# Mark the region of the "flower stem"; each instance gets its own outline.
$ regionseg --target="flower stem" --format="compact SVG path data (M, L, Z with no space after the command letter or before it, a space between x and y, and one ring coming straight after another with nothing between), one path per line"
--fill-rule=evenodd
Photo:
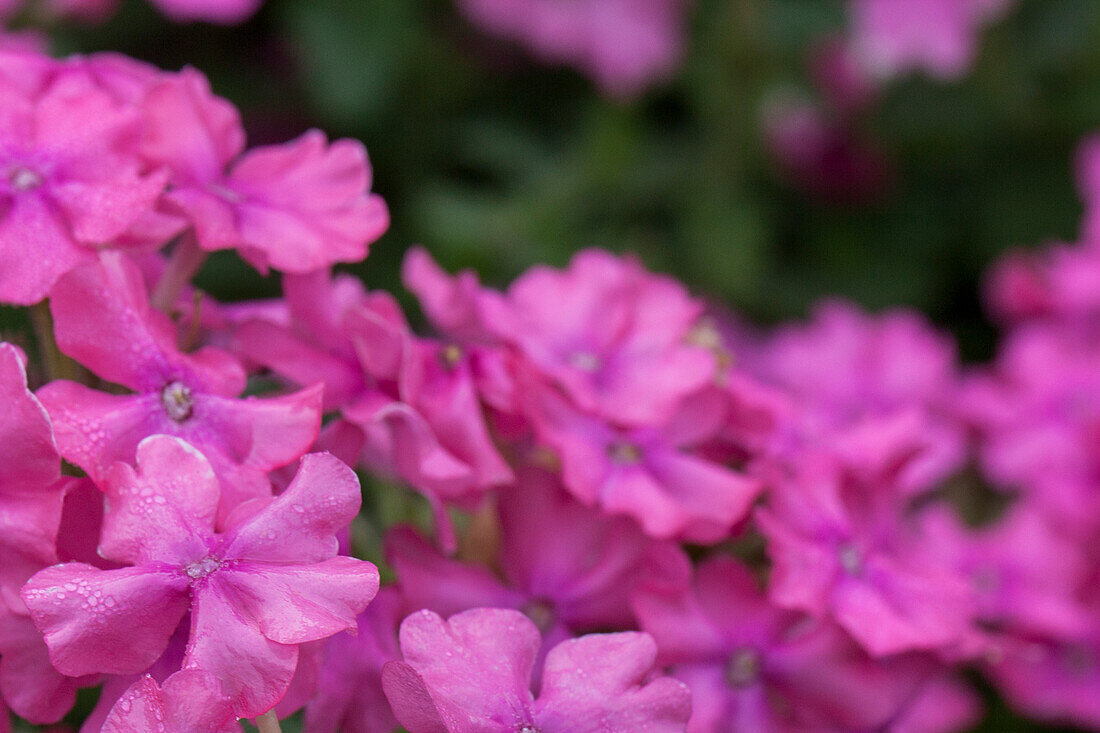
M259 733L281 733L281 729L276 713L272 710L256 718L255 722L258 729Z
M39 351L46 380L66 379L80 381L80 369L78 365L61 353L54 338L53 321L48 302L44 300L29 308L29 314Z
M163 312L172 315L180 294L200 268L207 255L198 245L193 234L187 233L176 245L171 254L166 268L156 286L151 298L152 306Z

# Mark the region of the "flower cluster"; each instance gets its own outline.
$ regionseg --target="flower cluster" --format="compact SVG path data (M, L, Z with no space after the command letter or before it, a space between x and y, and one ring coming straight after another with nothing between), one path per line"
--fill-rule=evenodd
M299 710L308 733L487 733L964 730L982 711L961 672L980 669L1010 703L1032 716L1100 727L1096 573L1100 313L1095 296L1100 157L1092 143L1081 152L1081 187L1089 203L1083 245L1011 257L991 277L990 304L1009 331L994 364L964 374L951 339L906 309L871 315L844 301L821 302L807 321L757 331L631 257L585 249L561 269L536 265L502 290L483 286L474 272L446 273L423 248L408 251L402 274L432 332L416 333L395 297L332 268L362 259L389 224L362 145L312 131L287 144L248 149L238 113L193 68L170 74L113 54L56 60L25 49L0 51L0 304L28 307L37 339L0 344L0 687L3 705L34 725L61 721L81 687L102 688L83 731L240 731L238 719L257 718L266 729ZM280 298L220 304L191 283L209 251L232 250L260 272L281 272ZM431 521L384 525L377 498L398 485L421 495ZM1007 496L993 516L968 511L980 479Z

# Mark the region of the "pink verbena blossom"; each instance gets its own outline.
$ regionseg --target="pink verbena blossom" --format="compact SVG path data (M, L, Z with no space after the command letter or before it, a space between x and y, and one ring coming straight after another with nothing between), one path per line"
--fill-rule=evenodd
M150 164L167 166L173 174L164 200L192 222L199 246L206 251L233 249L264 273L270 267L292 273L312 272L338 262L356 262L366 257L368 245L384 233L390 221L381 197L369 193L371 174L364 146L353 140L340 140L329 144L321 131L313 130L285 145L256 148L243 154L245 138L237 112L228 102L213 95L204 76L191 68L167 78L148 92L142 107L149 123L141 151Z
M206 733L239 733L240 728L230 702L222 696L217 680L199 670L183 670L171 676L160 686L148 675L142 677L115 703L102 729L103 733L192 733L198 731Z
M634 598L643 629L658 641L658 663L671 666L671 674L692 689L693 714L688 729L692 733L718 733L739 731L876 730L895 717L934 666L930 659L907 657L873 661L839 629L831 624L813 623L800 614L778 608L767 600L749 570L730 558L715 557L698 566L694 587L684 590L642 590Z
M675 544L648 539L633 522L625 518L606 518L571 499L551 473L529 465L521 469L516 484L500 495L501 542L498 561L504 578L495 577L486 567L447 558L408 529L391 529L386 540L387 559L397 572L402 596L411 610L426 608L446 616L479 606L517 609L527 613L545 637L547 648L578 633L634 626L634 619L629 604L630 594L637 588L650 585L685 586L690 571L687 557Z
M60 276L83 262L94 259L98 249L109 245L152 209L164 187L165 175L147 173L135 152L142 121L136 109L120 105L105 93L76 77L66 76L36 94L25 94L0 84L0 105L6 110L0 123L0 301L25 305L41 300Z
M458 5L474 23L493 34L522 43L537 58L548 63L569 65L579 69L594 79L604 91L615 96L632 96L671 75L679 61L682 51L687 0L582 0L564 3L553 0L459 0Z
M266 472L292 462L308 449L319 433L321 384L294 394L270 398L236 398L245 389L245 371L230 354L209 346L187 354L176 346L176 329L166 316L150 307L141 274L134 265L119 253L104 253L100 261L86 265L66 275L53 292L50 303L59 348L107 381L133 389L133 395L107 394L70 381L54 381L37 392L53 418L62 455L99 481L115 461L132 461L137 444L150 434L172 434L188 440L209 458L223 484L221 520L241 501L270 493Z
M896 427L890 441L879 439L878 456L850 464L829 453L808 453L801 455L790 476L783 479L769 497L769 505L756 515L773 563L769 593L778 605L833 619L875 657L913 650L943 650L962 646L970 640L973 605L968 586L951 565L925 547L919 531L905 520L907 495L898 481L912 455L920 455L920 437L904 424ZM876 444L867 441L868 452Z
M382 668L387 662L400 659L397 632L401 617L402 602L396 589L384 587L364 612L359 615L357 634L341 633L330 638L325 647L324 664L320 673L316 693L306 707L303 724L305 733L391 733L397 726L382 688Z
M874 76L887 78L912 70L920 70L942 78L955 78L962 75L971 65L976 54L977 36L981 28L1011 4L1012 0L851 0L853 48L856 55Z
M409 616L401 623L400 644L405 661L389 662L383 669L383 687L399 722L412 733L443 731L450 733L517 733L593 733L610 730L665 732L683 731L690 713L690 696L685 686L668 678L649 678L656 654L656 646L648 635L630 632L587 636L560 643L548 652L537 699L530 689L531 676L542 638L534 624L518 611L499 609L475 609L455 615L447 621L427 610Z
M181 619L190 611L190 634L183 666L213 674L239 717L252 717L268 710L286 693L298 659L298 645L350 628L377 591L379 574L372 564L338 555L336 533L356 515L360 503L359 484L352 471L333 457L316 453L304 458L296 480L277 499L260 499L237 510L223 534L213 531L220 487L208 461L190 445L169 436L154 436L137 446L137 470L118 462L103 479L108 502L100 550L104 558L133 565L109 571L81 563L60 564L37 573L24 588L22 597L46 640L54 666L70 676L98 672L129 674L143 671L161 655Z

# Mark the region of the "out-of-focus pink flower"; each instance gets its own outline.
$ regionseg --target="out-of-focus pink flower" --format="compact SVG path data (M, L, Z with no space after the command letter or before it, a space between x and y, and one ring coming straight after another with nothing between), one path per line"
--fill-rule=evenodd
M103 733L190 733L198 731L206 733L239 733L240 729L230 701L223 696L217 680L199 670L183 670L171 676L161 686L149 675L144 676L124 693L111 710L102 729Z
M425 608L446 616L478 606L512 608L525 612L539 627L548 647L577 633L632 627L635 623L629 605L630 594L637 588L652 585L679 587L686 585L691 570L686 556L675 544L648 539L630 519L605 517L571 499L550 472L530 466L521 469L516 485L501 493L500 508L502 538L499 559L504 578L495 577L487 568L447 558L408 529L391 530L386 540L387 558L398 574L402 594L410 611Z
M919 533L906 520L906 502L914 495L903 490L897 480L911 456L919 455L921 438L903 425L889 442L879 446L879 458L848 463L829 453L804 453L769 496L769 506L756 514L773 563L769 596L780 606L805 611L816 617L831 617L876 658L912 650L948 650L970 642L973 601L969 587L951 565L926 548Z
M321 384L291 395L262 399L237 397L245 388L245 371L230 354L209 346L187 355L176 347L176 329L166 316L150 307L140 271L119 253L104 253L99 262L89 263L66 276L53 291L50 303L59 348L107 381L132 389L135 394L121 395L96 391L75 382L54 381L37 392L53 419L62 455L99 481L115 461L132 461L137 444L148 435L169 434L184 438L208 456L223 484L221 520L242 501L270 493L266 472L294 461L308 449L319 433Z
M355 626L355 618L378 592L378 572L372 564L338 555L336 534L356 515L360 501L359 484L352 471L333 457L316 453L304 458L296 480L276 499L259 499L237 511L223 534L213 531L219 490L211 465L194 448L175 438L156 435L137 446L138 470L119 462L104 479L108 502L100 551L106 559L134 565L111 571L76 562L39 571L24 587L22 597L50 648L51 663L64 673L74 675L102 672L121 674L142 672L160 656L181 619L190 610L191 630L183 667L207 672L219 680L238 717L251 717L269 710L286 693L297 662L299 644L314 641Z
M865 440L879 433L879 421L919 423L921 451L906 462L906 472L898 477L908 489L927 489L959 467L965 454L965 439L952 409L958 381L955 345L948 336L937 332L921 315L901 309L878 315L865 314L853 305L839 301L827 301L817 306L810 323L786 325L777 330L756 354L751 355L746 369L760 380L785 390L793 399L791 432L786 452L792 457L805 447L815 448L826 445L846 454L861 450Z
M339 140L331 144L316 129L285 145L256 148L242 155L245 139L236 110L228 102L213 95L204 76L188 68L179 74L167 77L146 95L143 106L148 125L141 152L150 164L167 166L173 172L165 201L190 220L200 247L208 251L233 249L263 273L270 267L290 273L308 273L341 262L361 261L367 254L368 245L382 235L389 225L388 210L379 195L369 193L372 175L363 145L353 140Z
M736 731L789 732L804 730L876 730L897 715L935 664L916 656L874 661L833 624L813 623L800 614L778 608L765 597L751 573L734 559L715 557L698 566L694 587L686 590L645 590L636 594L634 605L644 630L653 635L659 647L658 663L672 668L669 672L692 688L693 715L687 730L691 733L732 733Z
M0 301L23 305L32 304L42 299L61 275L95 257L98 249L111 245L152 208L166 184L164 174L146 175L135 152L142 121L135 109L121 106L102 91L75 77L62 77L39 94L27 96L0 84L0 105L6 110L0 123Z
M1083 141L1078 147L1076 155L1076 173L1078 188L1085 205L1085 214L1081 229L1081 235L1086 242L1094 242L1100 244L1100 135L1094 134Z
M665 539L675 538L704 543L718 542L737 522L745 518L764 486L760 480L694 453L692 448L716 436L725 426L726 414L720 396L705 391L683 402L668 419L652 426L622 429L579 412L551 391L534 389L542 394L537 407L531 410L539 438L560 456L564 484L584 505L597 506L611 514L625 514L635 519L649 536Z
M249 18L262 4L264 0L149 0L170 19L177 22L204 21L228 25L237 24Z
M996 318L1009 324L1018 324L1035 321L1056 322L1095 332L1100 324L1100 236L1089 243L1081 245L1052 244L1037 252L1013 251L994 264L987 276L985 286L985 298L989 309Z
M873 76L886 79L912 70L920 70L941 78L949 79L961 76L971 65L976 54L977 36L983 26L1002 12L1012 0L851 0L853 52Z
M384 587L358 619L358 633L354 636L344 633L333 636L326 644L324 660L317 686L317 691L306 707L303 730L307 733L391 733L397 726L382 688L382 669L385 663L401 658L397 635L402 605L397 590Z
M884 729L884 733L953 733L964 730L970 730L982 720L984 710L980 696L962 680L944 673L924 684L916 695L895 719Z
M517 350L540 378L561 388L580 409L621 425L651 425L667 419L680 400L713 382L718 369L712 352L690 343L689 337L705 308L702 303L690 297L682 285L670 278L649 273L635 259L591 249L577 254L564 272L537 265L512 283L505 295L484 290L478 304L485 329Z
M1100 374L1096 367L1100 344L1095 336L1039 323L1014 330L1003 344L992 368L974 375L964 391L959 407L978 433L978 453L983 470L996 487L1023 491L1035 504L1058 519L1061 527L1085 533L1100 526L1100 509L1095 500L1095 481L1100 472L1100 459L1095 448L1100 429Z
M530 688L533 668L542 641L537 627L519 611L500 609L472 609L445 620L431 611L420 611L402 621L399 644L405 660L387 663L383 669L383 688L399 722L412 733L511 733L522 730L591 733L609 730L667 732L684 731L690 712L690 694L683 685L666 677L650 678L657 649L649 635L631 632L587 636L560 643L547 653L540 694L536 699Z
M536 58L548 63L569 65L587 73L606 93L620 97L629 97L670 76L679 62L684 41L686 14L690 3L686 0L580 0L564 3L553 0L459 0L458 5L472 21L488 32L524 44Z

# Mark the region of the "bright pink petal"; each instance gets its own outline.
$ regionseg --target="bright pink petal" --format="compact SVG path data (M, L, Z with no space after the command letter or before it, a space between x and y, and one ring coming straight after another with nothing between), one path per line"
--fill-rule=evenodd
M173 569L129 568L105 571L80 563L70 563L41 570L25 586L22 595L36 625L43 633L50 650L50 660L59 671L74 676L101 672L130 674L144 670L160 656L188 606L188 576Z

